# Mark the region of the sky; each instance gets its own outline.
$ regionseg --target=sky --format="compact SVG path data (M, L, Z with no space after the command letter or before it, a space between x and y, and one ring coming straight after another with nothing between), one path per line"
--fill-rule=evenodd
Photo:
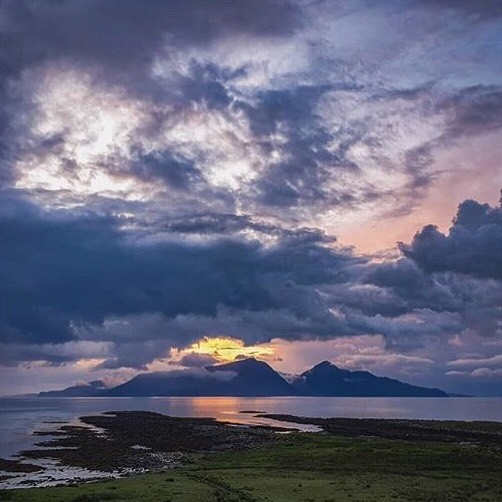
M362 369L417 384L477 395L502 395L501 281L502 277L501 161L502 83L502 4L497 0L335 0L169 0L3 0L1 4L0 158L1 193L0 292L0 357L3 395L51 389L102 378L110 386L142 372L180 370L256 356L283 373L299 373L325 358L345 369Z

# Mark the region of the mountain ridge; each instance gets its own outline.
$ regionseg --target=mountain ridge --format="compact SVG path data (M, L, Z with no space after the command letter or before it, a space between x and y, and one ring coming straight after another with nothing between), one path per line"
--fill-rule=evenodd
M353 371L341 369L329 361L323 361L301 374L297 382L297 386L304 395L344 397L444 397L448 394L439 389L417 386L387 377L379 377L367 371Z
M200 369L175 370L168 372L156 372L139 374L126 382L111 388L101 388L98 380L85 385L69 387L60 391L39 392L39 397L88 397L101 396L105 397L124 396L138 397L145 396L222 396L250 397L295 396L340 397L448 397L447 393L439 389L418 386L387 377L379 377L367 371L354 371L342 369L326 360L319 363L299 375L294 375L289 382L265 362L250 358L209 366Z

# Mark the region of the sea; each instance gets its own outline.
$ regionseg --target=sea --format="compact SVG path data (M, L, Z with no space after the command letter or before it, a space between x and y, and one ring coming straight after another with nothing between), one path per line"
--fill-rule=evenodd
M151 411L179 417L211 417L221 421L239 424L258 424L288 426L299 428L299 424L290 424L257 417L257 413L269 413L316 417L387 418L473 421L493 421L502 422L502 398L451 397L447 398L371 398L315 397L268 397L264 398L240 397L167 397L129 398L125 397L101 398L60 398L18 397L14 398L0 398L0 458L13 458L22 450L31 449L40 438L33 435L34 431L49 431L57 429L64 423L78 424L78 417L112 411L132 410ZM316 431L315 426L301 426L303 430Z

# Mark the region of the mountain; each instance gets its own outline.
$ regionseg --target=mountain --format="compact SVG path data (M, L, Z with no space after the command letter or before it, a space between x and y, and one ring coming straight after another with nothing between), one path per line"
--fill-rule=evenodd
M103 382L99 380L91 382L74 386L68 387L62 390L58 390L41 392L37 395L40 397L91 397L98 396L102 395L106 388Z
M292 382L293 386L299 395L322 396L373 397L447 397L446 393L438 389L415 386L393 379L385 377L378 377L366 371L351 371L341 369L329 361L323 361L301 375Z
M140 374L125 383L107 390L101 382L96 381L89 384L70 387L61 391L41 392L38 396L47 397L130 396L310 396L384 397L447 397L446 393L438 389L415 386L390 378L376 376L366 371L352 371L340 369L329 361L325 361L296 377L286 380L266 363L250 358L229 363L209 366L203 369L181 370Z
M267 364L253 359L247 359L225 364L209 366L204 369L206 370L161 372L138 375L131 380L115 388L108 390L106 394L110 396L281 396L294 394L294 390L284 379Z
M233 388L236 393L230 395L253 396L282 396L291 395L294 391L288 382L265 362L257 361L254 357L225 364L210 366L206 368L209 372L217 374L219 373L232 372L236 374L235 378L229 381L228 385Z

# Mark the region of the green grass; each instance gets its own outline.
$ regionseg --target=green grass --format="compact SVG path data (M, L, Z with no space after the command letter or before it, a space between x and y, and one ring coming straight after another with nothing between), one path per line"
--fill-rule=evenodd
M68 501L75 502L131 501L160 502L201 502L213 500L213 489L204 483L198 482L189 478L182 471L171 471L163 473L153 473L116 480L111 480L74 486L67 486L48 488L13 490L4 491L0 496L0 500L31 502L64 502Z
M350 438L319 433L284 435L276 442L246 451L237 451L208 455L181 469L71 487L3 491L0 495L0 500L31 502L89 502L112 501L178 502L309 502L371 502L375 501L410 502L497 502L502 500L502 455L499 447L479 447L449 443Z

